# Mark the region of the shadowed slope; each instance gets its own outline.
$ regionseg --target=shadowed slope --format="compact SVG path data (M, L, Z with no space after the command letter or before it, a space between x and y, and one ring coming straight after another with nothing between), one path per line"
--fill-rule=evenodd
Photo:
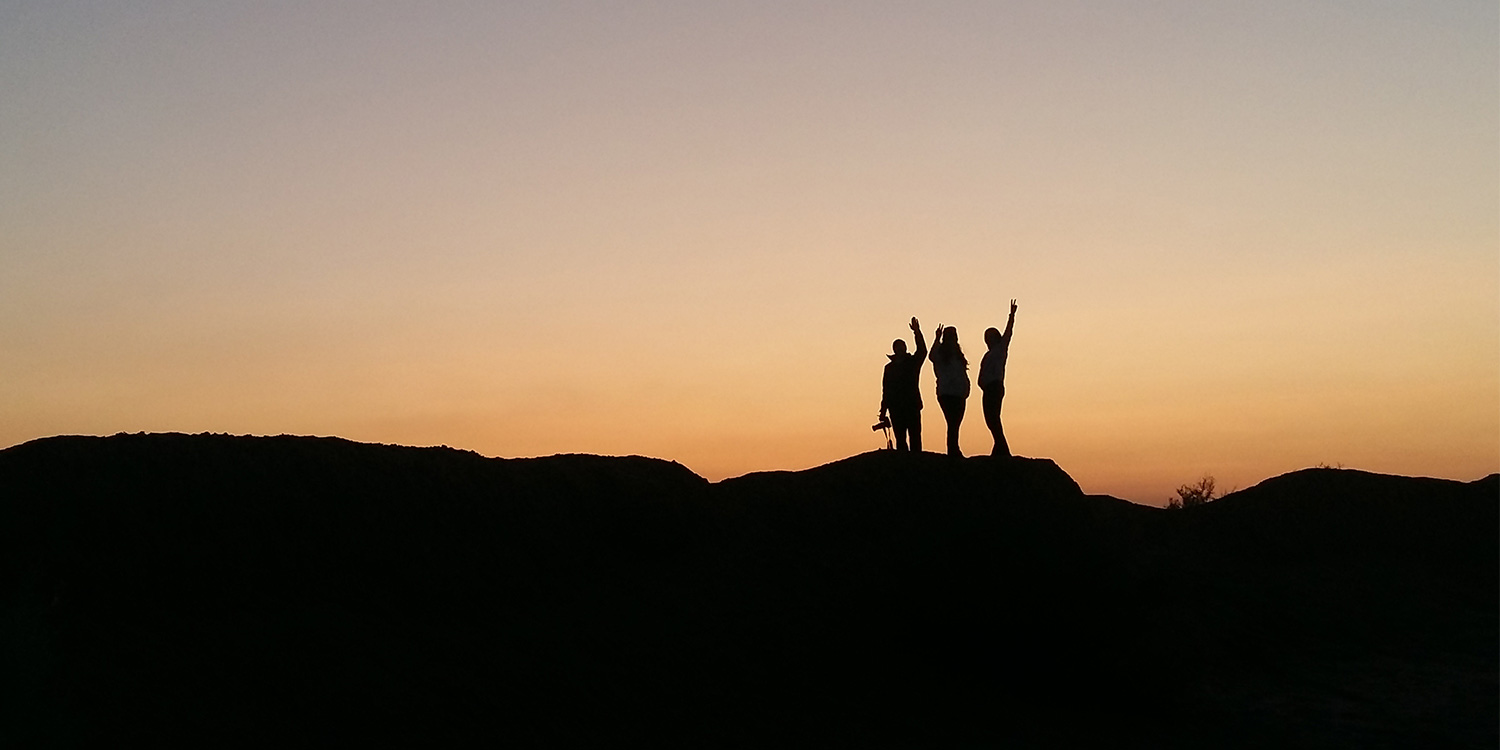
M655 459L577 456L497 461L461 451L358 444L332 438L121 435L109 438L54 438L0 451L0 506L6 599L36 637L20 644L14 656L40 684L10 686L17 695L51 694L57 724L90 737L172 730L187 738L276 735L306 726L349 737L380 728L417 727L439 718L460 735L490 726L491 717L557 710L576 686L558 665L586 659L589 637L608 635L579 621L602 612L691 538L680 505L700 502L708 483L680 466ZM442 736L443 725L420 730Z
M679 465L653 459L576 456L503 460L447 449L367 445L323 438L125 435L108 438L51 438L0 451L2 721L19 737L58 742L129 738L264 742L292 737L506 741L515 744L621 744L634 738L670 744L759 746L811 741L889 744L1098 741L1212 745L1494 744L1496 721L1496 477L1470 484L1336 471L1295 472L1198 508L1168 512L1086 494L1052 461L871 452L806 471L761 473L711 485Z

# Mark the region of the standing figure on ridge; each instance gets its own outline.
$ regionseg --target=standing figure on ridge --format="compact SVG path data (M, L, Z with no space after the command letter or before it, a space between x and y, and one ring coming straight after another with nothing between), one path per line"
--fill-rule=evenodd
M1003 431L1000 415L1004 392L1004 375L1017 307L1016 300L1012 298L1008 322L1003 334L994 327L985 330L985 339L988 349L981 362L977 380L982 392L982 411L986 424L993 436L994 444L991 455L1008 457L1012 455Z
M904 339L893 340L890 360L884 367L880 413L882 420L888 414L895 436L896 450L921 452L921 425L920 414L922 406L919 390L919 374L928 350L916 317L911 317L910 327L915 336L916 348L915 355L909 354Z
M966 407L966 400L970 393L970 385L967 373L968 363L960 347L956 329L939 325L930 357L934 365L937 397L947 423L947 453L951 456L963 456L959 447L959 431Z

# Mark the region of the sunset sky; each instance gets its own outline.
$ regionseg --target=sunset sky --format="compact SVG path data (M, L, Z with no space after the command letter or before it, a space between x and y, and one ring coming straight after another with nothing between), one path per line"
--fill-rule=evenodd
M874 423L885 356L910 319L954 325L976 369L985 326L1003 326L1009 298L1020 300L1004 405L1008 437L1017 454L1053 458L1088 491L1161 505L1178 485L1212 473L1224 490L1316 464L1469 480L1500 470L1500 9L1493 0L1265 0L1261 2L461 2L93 2L0 0L0 447L55 434L161 431L336 435L362 441L451 446L504 457L573 452L649 455L678 461L712 480L765 469L802 469L885 445ZM976 389L961 436L967 453L989 451ZM923 373L925 443L942 446L930 366Z

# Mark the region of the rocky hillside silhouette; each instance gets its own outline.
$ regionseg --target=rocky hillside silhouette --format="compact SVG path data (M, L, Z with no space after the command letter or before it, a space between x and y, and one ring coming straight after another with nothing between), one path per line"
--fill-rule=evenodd
M766 472L712 484L670 461L578 455L496 460L457 450L362 444L327 438L155 434L48 438L0 451L0 723L20 745L111 745L132 739L215 745L281 741L498 742L519 745L946 745L1101 743L1164 746L1493 746L1497 743L1500 477L1467 483L1322 469L1290 473L1197 508L1166 511L1084 493L1053 461L873 452L802 472Z

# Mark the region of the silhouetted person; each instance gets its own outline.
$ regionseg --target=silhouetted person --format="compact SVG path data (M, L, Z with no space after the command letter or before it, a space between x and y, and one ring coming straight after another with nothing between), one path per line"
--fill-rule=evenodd
M901 339L894 340L892 346L893 353L888 356L890 360L884 368L880 414L883 418L888 414L895 434L896 450L921 452L921 423L920 416L922 405L919 390L919 375L927 349L917 318L913 317L909 325L915 336L916 350L914 355L907 352L906 343Z
M994 327L985 330L985 340L988 350L982 359L977 379L982 392L982 410L986 424L993 436L994 444L991 455L1010 457L1011 453L1003 431L1000 414L1004 395L1004 377L1017 306L1013 298L1006 328L1003 334Z
M947 454L953 456L963 456L959 447L959 431L966 407L966 400L970 393L970 383L967 375L968 363L959 345L956 329L939 325L930 358L933 362L937 383L936 389L938 401L947 423Z

